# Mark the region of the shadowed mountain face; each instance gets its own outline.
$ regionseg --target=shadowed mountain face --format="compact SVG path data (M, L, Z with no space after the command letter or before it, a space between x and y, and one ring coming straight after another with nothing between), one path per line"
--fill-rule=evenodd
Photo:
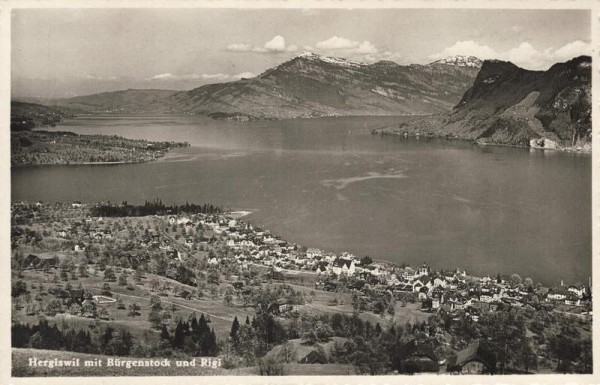
M401 126L387 128L377 131L384 133L407 133L422 132L476 140L485 143L495 143L528 145L530 139L546 138L566 146L580 145L591 141L591 57L582 56L563 63L556 64L546 71L531 71L520 68L509 62L495 61L485 61L472 86L451 112L418 120Z
M245 120L252 119L276 119L325 116L424 114L438 113L452 108L472 84L481 65L481 60L471 57L458 57L442 60L426 65L414 65L404 66L388 61L381 61L371 65L312 54L303 54L266 71L257 77L233 82L207 85L189 91L149 90L128 90L57 100L53 104L91 112L109 112L138 113L142 112L202 114L218 118Z

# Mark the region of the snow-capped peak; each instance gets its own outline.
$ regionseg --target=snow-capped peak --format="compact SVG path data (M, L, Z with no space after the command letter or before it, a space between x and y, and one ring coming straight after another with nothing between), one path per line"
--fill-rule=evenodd
M349 60L348 59L325 56L317 54L310 52L304 52L297 57L313 60L317 60L328 63L333 64L339 65L347 67L358 67L367 66L367 64Z
M455 66L480 68L483 64L482 60L474 56L469 56L457 55L449 57L430 63L430 65L436 64L457 65Z

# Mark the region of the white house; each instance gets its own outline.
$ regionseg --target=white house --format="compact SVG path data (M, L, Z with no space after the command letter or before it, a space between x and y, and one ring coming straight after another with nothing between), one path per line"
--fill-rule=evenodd
M356 270L356 267L353 260L348 259L338 258L333 262L332 267L332 272L337 275L343 274L349 276L353 276Z
M576 294L578 298L582 298L585 293L585 287L581 286L582 287L574 286L569 286L568 289L569 292Z

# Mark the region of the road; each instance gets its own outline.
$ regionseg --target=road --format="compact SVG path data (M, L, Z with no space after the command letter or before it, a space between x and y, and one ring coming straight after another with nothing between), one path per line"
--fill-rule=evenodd
M205 310L195 308L177 303L171 301L165 300L161 298L161 302L164 303L173 305L200 313L203 313L210 316L211 318L215 318L230 322L232 322L234 318L228 317L224 317L209 313ZM150 301L150 297L145 297L137 296L129 294L117 293L113 292L113 294L120 296L126 297L133 298L146 301ZM93 290L101 291L101 288L97 287L91 287L88 289Z

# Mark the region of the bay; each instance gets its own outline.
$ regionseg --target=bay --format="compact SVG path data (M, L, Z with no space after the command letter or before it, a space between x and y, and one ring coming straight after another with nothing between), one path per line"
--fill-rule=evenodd
M246 220L268 229L285 239L302 245L415 265L425 262L438 269L460 267L474 274L514 273L548 284L586 282L591 273L591 155L535 151L520 148L480 146L461 141L372 136L370 129L406 120L410 117L355 117L246 122L217 121L201 117L161 116L91 116L69 120L54 129L82 133L114 134L132 138L189 142L192 147L174 150L163 160L146 164L19 167L11 170L12 200L141 202L158 198L170 203L205 202L253 212Z

